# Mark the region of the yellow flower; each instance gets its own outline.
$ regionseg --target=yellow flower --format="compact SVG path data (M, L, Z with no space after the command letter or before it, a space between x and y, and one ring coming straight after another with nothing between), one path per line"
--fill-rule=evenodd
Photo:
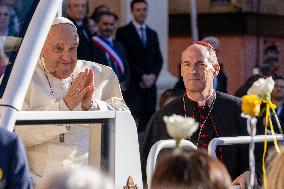
M260 107L261 101L257 95L246 95L242 97L242 112L243 112L251 116L258 116L258 115L260 112Z
M3 176L3 171L0 167L0 182L2 180Z

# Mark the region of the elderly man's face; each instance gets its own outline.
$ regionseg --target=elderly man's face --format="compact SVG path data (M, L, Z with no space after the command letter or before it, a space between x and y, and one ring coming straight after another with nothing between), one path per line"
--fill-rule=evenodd
M212 64L208 62L207 56L208 52L206 48L198 45L192 45L185 50L182 55L181 72L186 90L188 92L203 92L205 88L209 87L213 88L213 81L214 73L218 75L218 65L214 66L216 68L213 68Z
M282 79L278 79L274 81L276 82L275 83L274 88L271 94L272 98L272 99L279 100L284 100L284 80Z
M86 16L87 12L87 0L69 0L69 5L67 9L67 12L68 16L76 21L81 20Z
M60 24L52 26L42 50L41 56L44 58L46 69L54 76L59 79L64 79L69 77L72 73L76 65L77 59L77 48L79 44L77 40L78 40L78 36L76 30L72 25L68 24Z

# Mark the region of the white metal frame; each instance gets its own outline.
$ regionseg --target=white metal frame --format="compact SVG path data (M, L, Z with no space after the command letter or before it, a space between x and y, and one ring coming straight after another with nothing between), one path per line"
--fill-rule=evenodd
M86 123L92 123L96 120L107 120L109 124L110 130L109 136L110 140L109 157L109 173L112 177L115 185L115 189L122 189L126 184L126 182L129 176L133 176L132 177L139 188L143 188L141 169L140 160L138 137L135 122L129 111L92 111L88 112L76 111L30 111L17 112L17 122L21 124L26 124L29 122L35 124L39 123L46 124L41 121L48 121L52 123L57 121L61 123L65 121L69 123L75 122L76 123Z
M208 154L214 158L216 157L216 150L217 146L222 145L226 145L243 144L247 144L251 142L251 137L249 136L239 136L237 137L221 137L212 139L209 144L208 149ZM269 136L260 135L256 135L255 137L254 135L254 142L257 143L261 143L265 141L263 140L267 140L268 142L272 142L273 140L273 136L269 135ZM277 141L284 141L284 139L282 135L278 134L276 136Z
M156 166L156 161L159 153L162 149L167 148L174 148L176 145L176 141L173 139L170 139L166 140L161 140L157 142L152 146L147 159L146 171L147 177L147 184L149 189L150 189L151 185L152 176L153 176ZM182 139L180 142L180 147L182 147L186 146L196 150L197 148L193 143L187 140Z

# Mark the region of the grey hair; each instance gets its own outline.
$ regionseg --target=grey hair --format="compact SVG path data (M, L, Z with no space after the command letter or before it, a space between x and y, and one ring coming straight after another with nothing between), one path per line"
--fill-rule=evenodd
M206 58L211 65L214 66L218 64L218 61L215 50L209 47L206 47L206 46L195 43L186 48L183 52L187 50L189 47L193 46L197 46L202 47L207 49L205 50L207 50L205 54L206 56Z
M207 57L208 62L212 64L212 66L214 66L218 64L218 61L215 50L212 49L208 47L206 47L208 54L206 57Z

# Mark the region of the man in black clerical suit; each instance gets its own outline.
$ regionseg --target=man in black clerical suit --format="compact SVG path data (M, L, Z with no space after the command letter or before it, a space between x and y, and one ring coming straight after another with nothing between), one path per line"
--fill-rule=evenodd
M96 22L98 32L97 36L93 37L93 45L94 43L93 49L95 54L94 59L95 62L109 66L113 69L117 76L119 80L122 92L124 93L128 87L130 76L129 68L126 60L126 56L124 48L121 43L117 41L112 39L113 32L115 31L116 26L117 16L111 12L105 11L98 14Z
M147 124L151 116L155 112L156 100L156 81L162 66L162 58L159 46L157 33L146 25L145 22L147 15L148 3L144 0L132 0L131 4L131 8L133 19L129 24L118 29L116 35L116 39L124 45L127 55L127 59L131 72L131 77L128 89L125 94L124 98L133 116L136 121L139 133L144 131Z
M92 47L91 35L88 29L87 24L87 16L86 18L87 12L87 0L66 0L67 6L66 12L67 14L67 18L71 20L77 28L77 32L79 36L79 40L80 42L78 47L77 54L78 59L92 61L94 61L94 53Z
M199 128L193 135L190 140L200 148L207 150L208 145L211 139L218 137L240 136L247 135L245 120L241 119L241 99L219 92L214 91L213 86L213 79L218 73L220 68L217 59L216 54L212 46L206 42L200 41L190 45L182 54L181 73L185 85L186 91L183 96L179 97L171 102L163 108L156 112L152 117L145 131L145 136L141 150L141 161L144 174L148 154L153 144L160 140L169 139L165 124L163 120L163 116L169 116L173 114L181 115L187 117L193 117L199 124ZM231 146L220 146L216 151L218 157L226 166L232 178L235 179L238 175L242 174L241 179L243 181L248 172L242 173L248 169L248 148L244 145L235 145Z

